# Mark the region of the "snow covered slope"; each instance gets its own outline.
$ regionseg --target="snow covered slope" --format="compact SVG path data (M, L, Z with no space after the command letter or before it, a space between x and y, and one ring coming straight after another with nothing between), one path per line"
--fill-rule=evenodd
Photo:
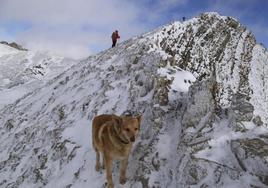
M92 56L52 79L44 86L23 97L0 111L0 187L70 187L78 188L89 187L96 188L105 186L105 174L94 172L95 156L91 142L91 120L97 114L108 113L123 114L131 112L132 114L143 113L141 133L132 151L127 172L128 182L124 187L169 187L173 188L178 187L227 187L244 188L268 186L268 172L267 85L267 68L268 52L255 42L254 36L233 18L220 16L216 13L208 13L183 23L175 22L138 37L133 38L120 44L116 47ZM114 168L114 181L116 187L120 187L118 180L118 163Z
M25 94L39 87L44 83L55 76L61 73L72 65L76 63L75 61L58 56L48 52L21 51L6 45L0 43L0 108L4 107L3 106L14 102Z
M0 43L0 57L4 55L10 54L17 53L20 51L16 49L6 45Z

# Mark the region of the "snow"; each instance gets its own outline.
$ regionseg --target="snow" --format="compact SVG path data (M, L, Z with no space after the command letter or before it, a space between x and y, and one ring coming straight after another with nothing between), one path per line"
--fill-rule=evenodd
M250 86L253 88L253 92L254 94L251 99L251 102L254 106L254 114L259 116L267 122L268 122L268 115L267 117L268 111L268 84L267 86L268 81L268 77L267 73L268 69L268 53L262 46L258 45L256 45L253 50L253 54L254 54L251 62L252 68L249 77ZM258 72L258 74L255 73Z
M156 149L159 153L161 158L167 158L170 154L172 152L171 149L171 144L174 144L170 141L172 141L172 137L171 139L170 135L166 134L161 134L159 138L159 143L157 144Z
M259 127L255 125L251 122L243 122L243 124L247 130L246 132L234 132L232 128L233 127L225 126L230 124L229 120L223 120L217 124L214 124L213 134L212 138L208 141L209 147L194 154L195 157L204 159L216 162L220 164L226 165L232 168L236 168L237 164L236 160L233 155L231 150L230 149L230 145L231 141L236 140L249 138L255 138L259 135L268 133L268 129L264 127Z
M169 80L173 80L171 85L170 86L173 91L182 92L188 92L188 90L192 83L195 82L196 78L194 76L191 72L180 69L176 69L172 67L169 65L168 65L164 68L162 68L158 69L158 74L159 72L160 76L166 76Z
M30 91L23 87L17 87L15 90L11 89L0 90L0 108L3 107L8 104L14 103L17 99L21 98L21 97L29 92Z
M2 44L0 44L0 57L3 57L1 56L12 54L19 53L20 51L12 47Z
M52 161L46 165L45 169L40 170L44 177L49 177L53 174L47 183L45 187L65 187L70 184L74 184L74 187L102 187L106 179L103 173L102 174L95 172L95 153L92 147L91 138L91 120L94 113L88 114L88 111L93 111L93 109L98 109L97 113L113 113L112 108L118 115L126 110L129 102L129 91L130 84L124 84L129 80L125 78L125 72L121 76L111 74L109 79L114 80L107 80L107 69L112 65L124 71L126 61L119 61L119 56L115 55L101 63L95 60L99 57L96 57L92 63L85 62L81 62L71 69L50 80L46 75L52 75L61 72L59 71L53 72L48 65L45 69L46 71L42 80L49 80L43 85L45 86L32 91L31 97L26 97L22 102L18 102L17 105L22 107L28 109L27 114L32 117L30 122L22 123L13 132L13 136L22 132L30 126L32 131L41 136L35 136L36 140L30 144L28 144L30 156L33 152L33 148L42 148L39 152L31 157L24 157L20 164L12 175L8 175L4 174L1 178L10 179L17 179L21 174L20 172L38 163L37 156L48 153L48 158L52 156L50 141L50 135L47 134L56 130L64 127L60 137L60 142L67 140L69 141L64 145L69 153L76 147L75 152L75 158L70 162L65 163L62 167L59 161ZM33 60L26 66L28 67L37 61L43 61L42 53L37 56L41 58L36 58L36 53L29 59ZM19 186L23 188L36 187L32 182L25 181ZM61 106L66 116L63 120L59 121L59 110ZM4 160L9 159L5 152L1 152L0 158ZM55 57L50 57L54 64L60 64ZM76 171L79 175L79 179L75 181L74 174ZM118 186L118 177L114 177L115 182ZM150 97L146 96L141 100L150 99ZM41 113L45 114L42 117L37 115ZM29 119L22 114L21 118ZM63 161L67 160L67 155L63 158ZM76 110L72 112L72 105ZM13 92L18 91L16 86ZM30 104L23 107L25 103ZM1 144L9 144L11 143L7 142ZM32 163L27 163L27 161L32 161ZM19 86L23 88L24 84ZM21 142L25 143L22 138ZM117 76L117 80L113 77ZM137 182L136 186L140 186ZM68 76L68 81L65 80ZM7 91L7 88L2 91ZM9 118L9 115L4 117ZM7 94L2 92L3 95Z

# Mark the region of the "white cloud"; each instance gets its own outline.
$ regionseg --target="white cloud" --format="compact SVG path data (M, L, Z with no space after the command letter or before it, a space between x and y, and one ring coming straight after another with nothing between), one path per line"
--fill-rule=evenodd
M21 33L17 35L17 41L25 46L30 49L39 50L49 50L67 57L76 58L83 58L88 56L93 53L94 53L94 49L89 46L96 46L99 42L101 47L105 48L106 42L110 42L110 40L105 41L104 37L101 35L105 35L102 33L92 32L84 32L80 28L76 28L70 27L67 24L66 26L50 27L39 26L33 27L29 30L25 32Z
M139 8L130 2L122 0L44 0L0 0L0 23L26 23L32 26L26 29L28 30L16 32L15 40L23 43L26 47L36 49L50 49L58 53L72 57L83 57L87 54L96 52L97 50L109 48L111 45L111 33L114 29L118 29L123 40L140 33L146 30L146 26L142 25L138 20L141 13Z
M36 24L47 24L51 25L56 24L71 24L76 25L87 24L91 24L95 26L106 24L110 24L114 22L124 23L124 22L133 20L137 15L138 9L131 4L121 0L64 0L22 0L3 0L0 3L0 19L11 20L27 21Z
M27 44L28 47L32 49L46 51L50 51L56 54L61 55L65 57L69 57L75 59L79 59L88 57L92 52L89 51L84 45L78 44L68 43L56 42L45 40L43 41L29 41Z

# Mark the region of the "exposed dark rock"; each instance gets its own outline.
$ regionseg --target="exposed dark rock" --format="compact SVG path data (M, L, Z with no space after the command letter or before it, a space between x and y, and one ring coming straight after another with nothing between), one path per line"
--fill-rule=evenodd
M231 148L237 159L241 167L244 171L247 171L254 174L258 176L263 176L268 174L268 165L266 159L267 161L268 153L268 144L263 141L263 140L256 138L252 139L246 139L236 140L232 141Z
M24 51L28 51L28 50L24 48L20 45L14 42L10 43L9 43L5 41L1 41L0 43L3 44L7 45L14 48L18 50Z
M254 106L250 103L246 101L246 95L240 94L242 93L236 93L232 98L232 109L234 112L235 116L238 122L239 121L251 121L251 120L253 117Z
M258 126L262 126L263 125L263 121L262 121L260 116L255 116L257 117L254 117L252 121L254 122L252 123L254 123Z

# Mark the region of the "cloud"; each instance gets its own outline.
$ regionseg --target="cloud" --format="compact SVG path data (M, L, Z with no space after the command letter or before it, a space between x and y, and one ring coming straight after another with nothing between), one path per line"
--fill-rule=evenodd
M16 41L23 43L26 47L34 49L47 49L49 48L57 53L76 58L79 56L91 55L88 53L95 53L101 49L105 49L111 47L111 41L110 37L112 32L117 28L120 32L123 41L124 40L138 34L147 29L146 26L139 22L140 9L130 1L118 0L56 0L58 1L52 0L0 0L0 23L24 23L32 26L17 33L14 37ZM73 49L77 47L77 51ZM74 55L76 51L78 55Z
M75 59L80 59L88 56L93 52L90 52L88 48L87 49L84 45L73 43L68 43L56 42L45 40L41 40L37 41L29 41L27 44L28 47L32 49L46 51L50 51L54 53L65 57L69 57Z
M122 0L115 0L111 1L107 0L75 0L77 1L69 0L45 0L2 0L0 8L0 19L11 20L27 21L36 24L46 24L50 25L67 24L79 25L84 24L91 24L95 26L112 23L113 21L124 23L124 22L133 20L137 15L137 11L134 6Z

